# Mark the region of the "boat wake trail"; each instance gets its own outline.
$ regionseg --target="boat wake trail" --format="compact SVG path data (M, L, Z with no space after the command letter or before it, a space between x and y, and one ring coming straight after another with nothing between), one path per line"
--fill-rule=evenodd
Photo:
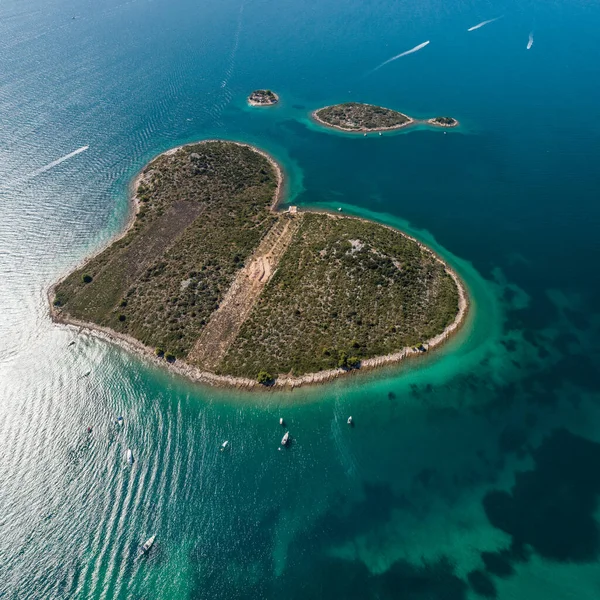
M241 33L242 29L245 0L243 0L240 6L237 22L236 29L234 33L232 46L223 78L220 83L219 98L212 113L217 126L222 127L221 115L223 111L231 101L233 97L233 93L228 87L229 81L234 71Z
M470 32L478 29L494 22L502 18L503 17L498 17L496 18L484 21L474 26L470 27L467 31Z
M29 175L28 174L27 179L33 178L47 171L79 154L88 150L90 146L84 146L50 163L38 169Z
M232 48L230 54L225 76L220 85L222 89L226 87L234 69L236 56L238 50L244 10L244 3L243 1L240 7L236 29L234 35Z
M422 43L409 50L396 55L385 61L373 69L371 72L375 72L382 67L400 58L411 54L416 52L420 50L426 46L430 43L430 41L426 41Z
M527 50L530 50L534 42L533 33L532 31L529 35L529 38L527 46Z

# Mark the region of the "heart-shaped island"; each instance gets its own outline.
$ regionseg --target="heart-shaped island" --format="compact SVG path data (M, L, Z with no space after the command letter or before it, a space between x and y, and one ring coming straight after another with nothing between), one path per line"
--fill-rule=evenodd
M249 387L289 387L328 380L340 374L391 363L439 344L462 324L468 307L464 287L456 274L428 247L396 229L351 216L290 208L278 211L283 181L282 171L271 157L251 146L233 142L207 141L172 149L150 162L134 181L132 221L122 235L51 289L52 314L56 321L87 327L146 355L192 378L208 383Z

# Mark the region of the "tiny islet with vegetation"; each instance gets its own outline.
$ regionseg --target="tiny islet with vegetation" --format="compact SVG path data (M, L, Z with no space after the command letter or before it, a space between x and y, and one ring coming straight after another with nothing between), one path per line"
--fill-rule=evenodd
M443 332L460 311L458 283L432 251L397 230L358 218L307 211L277 212L276 203L281 184L279 168L270 158L248 146L231 142L209 141L182 147L159 156L145 167L136 181L135 195L137 212L125 234L54 286L53 313L57 320L108 329L124 339L132 337L165 361L179 361L198 371L272 384L280 373L297 377L332 369L344 372L359 368L363 360L418 345Z
M248 103L253 106L270 106L279 103L279 98L276 93L269 89L259 89L254 91L249 95L248 99Z

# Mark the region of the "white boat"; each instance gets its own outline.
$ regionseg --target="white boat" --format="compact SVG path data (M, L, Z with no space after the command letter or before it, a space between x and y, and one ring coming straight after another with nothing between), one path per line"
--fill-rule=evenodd
M283 418L280 418L279 423L282 426L284 426L284 422Z
M286 446L289 442L289 432L290 431L286 432L281 441L281 444L282 446Z
M116 422L119 426L123 426L124 424L124 420L122 416L118 416Z
M155 541L156 536L154 535L148 539L141 547L141 550L144 554L148 552L153 545Z
M134 460L133 453L131 449L127 449L127 453L126 455L127 461L129 464L133 464Z
M353 420L352 416L349 416L347 422L350 426L351 425L353 424Z
M222 443L220 450L223 451L227 448L229 443L228 440L227 440Z

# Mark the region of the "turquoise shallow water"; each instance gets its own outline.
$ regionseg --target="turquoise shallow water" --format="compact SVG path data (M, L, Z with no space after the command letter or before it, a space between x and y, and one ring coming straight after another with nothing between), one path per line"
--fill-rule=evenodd
M591 2L403 2L224 0L220 2L7 0L0 7L0 524L0 598L319 598L323 597L458 600L483 597L511 600L597 598L600 578L597 498L600 491L600 437L598 228L600 59L597 44L600 8ZM46 290L50 284L116 233L127 219L127 183L148 159L173 145L213 136L252 142L275 155L287 172L288 199L300 205L343 210L403 228L428 243L455 266L472 293L473 309L464 331L438 353L387 370L289 394L260 396L193 386L89 335L54 326L47 315ZM418 117L449 113L462 121L458 131L413 130L365 139L317 129L308 118L311 109L348 99L379 103ZM252 110L244 105L247 92L262 85L274 88L283 99L274 109ZM369 73L376 65L427 40L427 48ZM295 439L288 452L278 451L283 415ZM137 558L137 546L155 532L158 540L149 557ZM467 28L500 15L500 20L467 34ZM47 166L86 145L90 148L52 167ZM132 468L124 460L128 446L136 453ZM224 438L231 440L231 452L217 451ZM118 413L126 418L122 431L113 424ZM533 30L534 47L524 48ZM346 427L351 413L357 427Z

